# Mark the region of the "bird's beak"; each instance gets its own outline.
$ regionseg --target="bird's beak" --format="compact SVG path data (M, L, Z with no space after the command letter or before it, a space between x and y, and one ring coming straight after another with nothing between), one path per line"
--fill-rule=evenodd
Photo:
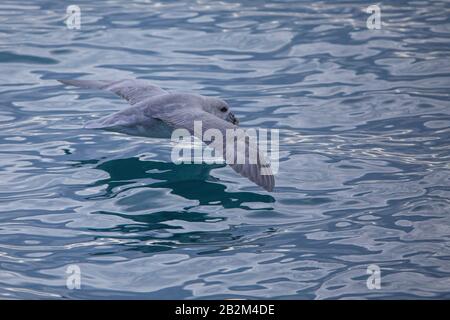
M234 125L238 125L239 124L239 120L235 117L233 113L229 112L227 116L226 120L234 124Z

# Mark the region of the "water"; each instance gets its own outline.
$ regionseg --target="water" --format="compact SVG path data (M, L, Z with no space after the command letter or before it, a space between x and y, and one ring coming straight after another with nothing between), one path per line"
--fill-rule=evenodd
M169 2L75 1L81 7L81 30L68 30L63 22L67 4L60 1L3 1L0 5L0 179L0 294L2 298L278 298L301 299L360 298L450 298L450 97L450 4L446 1L391 1L382 3L382 30L367 30L365 9L371 2L243 1L238 2L184 1ZM126 102L108 93L63 87L55 78L84 78L96 79L143 78L170 90L182 90L226 98L245 127L280 128L280 168L274 193L268 193L226 167L216 166L208 175L208 165L177 166L167 161L170 150L169 142L81 129L85 121L125 108ZM373 263L381 268L381 290L367 289L367 267ZM81 270L81 290L66 288L67 266L76 264Z

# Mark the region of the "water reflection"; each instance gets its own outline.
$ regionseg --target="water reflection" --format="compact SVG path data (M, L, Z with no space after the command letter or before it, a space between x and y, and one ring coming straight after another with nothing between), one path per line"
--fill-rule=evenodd
M125 244L128 250L137 250L141 252L150 252L165 251L182 247L186 245L208 245L210 251L212 246L219 246L217 250L237 242L243 237L228 227L226 211L212 216L207 212L197 212L195 207L210 206L216 208L229 209L233 208L249 211L262 211L267 212L273 209L272 205L275 201L274 197L270 195L244 191L227 191L225 185L210 175L212 169L223 167L223 165L191 164L176 164L169 162L143 160L138 157L132 157L109 160L87 160L81 161L74 166L90 166L94 164L93 168L106 172L109 178L95 181L89 188L103 187L103 193L85 197L91 201L102 201L102 199L115 199L117 207L121 207L123 211L109 211L101 210L92 212L92 214L118 217L127 222L108 228L87 228L97 234L97 238L107 236L114 239L133 240ZM144 203L149 194L145 192L152 189L163 189L174 195L179 196L187 200L195 200L197 205L185 206L183 210L174 211L166 210L164 205L157 209L153 204L145 205L138 205ZM131 191L138 188L139 192L121 197L121 194ZM197 229L192 230L194 224L204 224L208 226ZM109 250L97 252L101 255L110 254ZM250 208L251 203L260 204L257 208ZM214 228L227 229L214 232ZM218 223L221 227L209 227Z
M142 160L137 157L122 159L117 159L102 161L94 167L109 173L109 178L95 182L94 187L107 184L106 192L99 197L116 197L122 191L140 187L159 188L169 189L171 194L177 195L189 200L197 200L199 205L209 205L207 204L219 205L225 208L239 208L250 209L242 203L260 202L269 204L275 202L275 198L271 195L240 191L236 192L226 191L226 186L210 175L211 169L223 167L223 165L191 164L181 164L177 165L173 163L147 160ZM157 181L150 183L135 183L148 179ZM97 160L91 160L83 163L92 163ZM99 196L96 196L88 199L95 199ZM116 190L120 187L120 192Z

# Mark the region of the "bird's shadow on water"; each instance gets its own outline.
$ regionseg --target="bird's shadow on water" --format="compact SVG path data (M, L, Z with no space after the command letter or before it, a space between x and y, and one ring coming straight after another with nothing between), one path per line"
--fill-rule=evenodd
M210 171L215 168L223 167L225 165L189 164L176 164L169 162L143 160L136 157L109 160L98 163L94 168L109 173L109 178L96 181L93 186L107 185L105 193L100 196L91 197L90 199L105 197L114 197L125 189L140 188L161 188L170 189L171 194L177 195L189 200L197 200L200 205L219 205L225 208L239 208L251 210L250 208L241 204L246 203L275 203L275 198L267 194L260 194L255 192L243 191L234 192L226 191L226 186L217 179L210 175ZM140 180L144 181L148 179L158 180L155 182L136 185ZM121 191L117 191L117 187L122 187ZM89 161L84 161L84 163L89 163Z
M146 188L169 189L171 194L177 195L189 200L198 200L198 206L217 206L227 209L233 208L247 210L274 210L270 204L275 202L275 198L270 195L253 192L243 191L234 192L226 191L226 186L209 174L213 168L219 168L224 165L190 164L181 164L177 165L173 163L140 159L135 157L109 160L89 160L78 162L78 166L90 165L95 164L94 168L108 173L109 177L95 182L91 187L107 185L105 191L100 195L90 196L85 199L100 201L107 198L112 198L127 190L135 188ZM136 214L131 210L127 212L120 208L116 211L97 211L92 213L96 214L109 215L127 219L131 223L125 223L109 228L89 228L101 237L101 233L115 234L119 238L137 241L133 244L128 246L128 250L137 250L144 253L164 251L186 245L216 245L221 246L238 241L244 235L232 228L224 231L189 231L183 232L183 227L170 225L169 221L177 220L187 224L192 223L220 223L227 219L226 215L212 217L208 213L195 211L195 206L182 208L178 211L173 211L162 208L155 212L154 207L148 214L143 210ZM253 209L244 204L263 203L267 204L266 208ZM97 252L96 254L109 254L109 252Z

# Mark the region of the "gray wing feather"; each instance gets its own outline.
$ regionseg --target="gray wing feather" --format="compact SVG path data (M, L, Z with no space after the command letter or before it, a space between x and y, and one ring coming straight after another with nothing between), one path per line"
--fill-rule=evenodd
M145 81L141 80L126 79L126 80L113 81L99 80L57 80L64 84L84 88L100 89L112 92L127 100L132 105L133 105L147 98L169 93L157 86L149 84Z
M258 162L252 165L249 160L249 153L246 152L245 160L245 164L237 164L236 157L232 158L227 154L227 150L231 150L226 147L226 129L236 129L236 126L209 113L201 111L188 112L170 112L157 114L153 116L163 121L175 128L183 128L188 130L194 136L194 121L202 121L202 135L196 138L202 139L204 132L209 129L217 129L221 131L224 138L223 145L223 150L220 151L227 163L233 170L252 181L263 188L268 191L272 191L275 185L275 180L269 164L263 154L260 150L256 150ZM247 141L245 141L246 147L246 151L249 151L250 146Z

